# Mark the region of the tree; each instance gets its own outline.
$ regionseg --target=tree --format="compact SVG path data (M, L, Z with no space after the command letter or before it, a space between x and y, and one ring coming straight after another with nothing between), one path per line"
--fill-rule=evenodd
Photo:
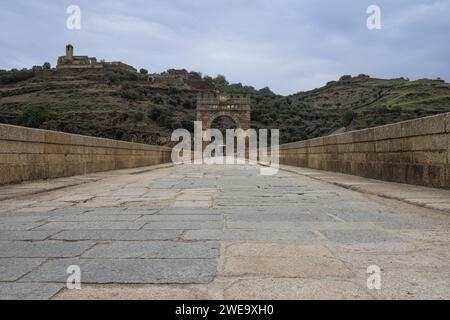
M49 62L45 62L43 65L43 69L46 70L50 70L51 68L51 64Z
M224 87L228 85L229 85L229 83L226 79L225 76L221 75L217 75L213 80L214 85L220 88L220 87Z
M356 113L352 111L348 111L344 113L343 118L343 124L345 127L351 124L356 115Z
M139 72L141 73L139 74L147 75L148 74L148 70L143 68L141 68Z

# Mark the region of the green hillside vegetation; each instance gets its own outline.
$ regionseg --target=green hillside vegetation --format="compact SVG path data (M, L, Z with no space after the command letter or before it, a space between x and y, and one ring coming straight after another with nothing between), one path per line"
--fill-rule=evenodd
M173 129L184 127L191 129L195 118L196 97L198 90L185 85L170 86L166 85L154 85L149 82L147 76L121 70L110 70L108 71L69 71L59 72L53 71L43 72L18 71L20 77L13 78L10 72L0 72L0 122L38 128L144 143L166 145L170 143L170 135ZM26 73L27 77L21 75Z
M339 80L331 82L320 88L287 96L276 95L268 87L260 90L240 84L229 84L224 76L203 77L204 84L198 87L187 82L152 83L148 80L147 69L137 73L121 70L95 71L54 71L47 65L23 70L0 71L0 122L19 125L151 144L170 145L170 133L177 128L192 130L195 118L196 98L197 92L218 90L231 93L249 93L252 98L252 128L279 128L282 143L317 137L339 131L359 129L382 125L450 111L450 84L440 80L375 79L362 74L356 77L344 76Z
M354 77L344 76L337 81L333 81L320 88L287 96L276 95L267 88L259 90L239 84L226 84L220 79L218 87L223 91L232 92L246 92L252 94L252 126L256 128L280 128L281 142L292 142L327 135L339 130L339 132L361 129L403 121L450 111L450 85L441 80L431 80L427 79L412 81L403 78L387 80L371 78L365 74Z

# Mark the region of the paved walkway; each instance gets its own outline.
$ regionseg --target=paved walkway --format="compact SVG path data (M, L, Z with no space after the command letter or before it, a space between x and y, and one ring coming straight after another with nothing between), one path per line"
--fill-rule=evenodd
M329 299L450 298L450 217L442 212L358 192L292 172L281 171L273 177L261 176L258 168L247 166L178 166L170 168L127 170L0 188L5 200L0 201L0 298L79 299L93 298L168 299ZM73 265L81 267L82 290L66 289L67 268ZM366 269L373 264L381 268L381 290L368 290ZM31 194L22 190L38 190L40 186L45 193ZM52 183L63 186L52 191ZM443 196L436 190L435 199Z

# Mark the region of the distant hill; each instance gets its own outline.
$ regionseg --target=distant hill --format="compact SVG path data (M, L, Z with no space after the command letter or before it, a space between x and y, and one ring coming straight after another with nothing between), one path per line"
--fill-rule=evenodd
M440 80L375 79L364 75L355 77L345 76L320 88L287 96L276 95L267 88L259 90L240 84L229 84L223 76L212 78L183 70L171 70L162 74L148 75L145 70L139 73L122 70L74 70L54 71L47 67L30 70L0 71L0 122L123 140L162 145L170 145L170 135L173 129L181 127L192 130L195 118L196 96L199 91L220 90L226 92L245 92L252 95L252 126L256 128L279 128L281 132L281 142L291 142L349 130L366 128L450 111L450 84Z

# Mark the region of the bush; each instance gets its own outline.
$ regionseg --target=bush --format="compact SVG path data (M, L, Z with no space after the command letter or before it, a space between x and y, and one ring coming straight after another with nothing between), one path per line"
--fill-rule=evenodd
M144 95L142 91L142 90L130 88L131 89L123 89L121 92L121 97L128 100L132 100L134 101L139 100L143 100L144 99Z
M163 112L162 108L161 108L157 106L155 107L153 107L149 112L149 118L155 121L157 121L161 116Z
M123 81L134 81L138 80L138 76L136 73L125 70L108 70L103 76L103 80L106 82L113 84L119 83Z
M17 119L17 123L22 126L35 128L39 128L44 122L48 120L48 114L47 109L41 106L30 106L26 108L25 109L21 116Z
M8 71L0 73L0 84L13 84L27 80L33 77L34 77L35 74L33 70L24 69L22 70L13 69L10 71Z
M163 97L159 95L156 95L151 98L151 99L153 103L158 104L163 104L164 102Z
M167 91L168 93L168 95L175 95L179 94L179 90L175 87L169 87Z
M139 111L140 112L136 112L134 115L134 117L135 121L139 122L143 120L144 118L144 113Z
M183 108L188 109L195 109L196 107L196 102L195 102L192 100L184 100L182 104Z

